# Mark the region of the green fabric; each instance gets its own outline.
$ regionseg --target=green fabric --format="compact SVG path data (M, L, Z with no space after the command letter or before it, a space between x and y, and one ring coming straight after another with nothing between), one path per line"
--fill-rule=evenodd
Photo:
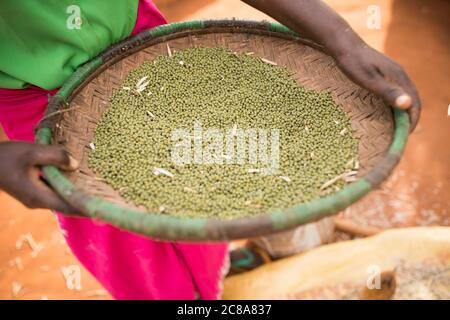
M136 21L138 4L137 0L27 0L0 0L0 88L7 88L16 89L23 88L31 84L46 89L53 89L59 87L79 66L88 61L112 44L126 38L132 31Z

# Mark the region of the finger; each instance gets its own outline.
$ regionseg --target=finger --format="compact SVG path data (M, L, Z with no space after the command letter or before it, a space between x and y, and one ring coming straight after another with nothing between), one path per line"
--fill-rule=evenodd
M421 101L418 93L416 88L414 84L406 74L406 73L402 72L396 77L399 84L412 98L412 105L409 109L410 120L411 124L411 133L417 125L418 121L420 117L421 107Z
M408 94L404 93L402 94L398 94L393 105L398 108L401 109L407 109L411 107L412 103L412 99L410 95Z
M37 175L33 176L23 180L23 191L20 200L24 202L24 204L31 208L43 208L50 209L65 213L74 214L80 213L75 209L74 209L49 187L40 180Z
M62 200L67 208L66 212L63 207L61 210L55 209L53 209L67 214L74 215L83 215L80 211L72 206L54 191L54 190L42 176L43 175L39 175L38 178L39 182L37 183L41 183L45 186L44 187L55 193L58 198Z
M413 100L412 102L412 106L408 109L408 114L409 112L411 126L410 131L412 132L416 127L420 117L421 109L421 101L416 91L412 91L412 90L408 88L407 90L410 95L411 95Z
M78 161L74 158L66 151L64 149L52 146L37 146L37 149L34 149L30 156L29 161L34 165L54 165L59 167L64 170L71 171L76 170L79 165Z
M411 127L410 132L414 131L416 127L420 117L421 109L420 104L420 100L417 101L417 102L413 104L413 106L409 109L409 113L410 117Z
M387 103L392 106L402 109L409 109L412 105L412 99L410 95L403 89L399 86L387 80L380 75L373 80L369 84L369 89L379 96Z

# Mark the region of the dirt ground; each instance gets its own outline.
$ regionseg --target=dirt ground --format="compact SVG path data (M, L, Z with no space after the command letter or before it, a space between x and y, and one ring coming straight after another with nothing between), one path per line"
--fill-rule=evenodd
M349 21L352 26L369 44L382 51L403 65L417 85L423 101L423 112L420 124L410 138L403 160L387 183L378 190L340 215L361 224L382 228L422 225L450 225L450 147L450 120L446 113L450 102L450 23L448 19L450 4L447 0L326 0L329 4ZM64 242L53 216L48 210L29 210L3 192L0 192L0 299L108 299L108 295L86 270L81 267ZM235 17L259 20L267 17L237 0L200 0L180 1L160 1L161 9L170 21ZM381 9L382 26L380 30L369 30L366 26L368 5L378 5ZM81 284L75 283L73 277L79 271L81 275ZM6 138L0 131L0 139Z

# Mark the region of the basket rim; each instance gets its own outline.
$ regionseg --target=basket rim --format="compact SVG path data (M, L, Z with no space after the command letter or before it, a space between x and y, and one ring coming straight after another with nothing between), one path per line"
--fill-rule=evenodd
M222 241L259 236L282 231L335 214L360 199L383 182L399 162L408 138L410 123L407 111L393 108L395 129L392 141L387 152L372 170L355 182L349 184L339 191L318 199L256 216L223 220L212 218L193 218L168 216L126 207L89 194L76 187L54 166L43 166L42 171L45 178L52 188L71 205L87 217L96 218L102 221L130 231L156 239L178 241ZM107 49L102 53L77 69L54 96L50 97L45 114L36 131L36 143L50 145L52 138L52 128L55 121L53 115L64 106L91 80L90 76L96 71L105 69L125 57L124 53L131 54L145 47L168 40L168 36L175 37L182 37L188 32L204 30L208 33L221 32L216 30L225 29L230 32L253 32L259 34L276 36L303 43L321 51L321 46L303 38L286 27L278 23L241 20L196 20L193 21L173 23L146 30Z

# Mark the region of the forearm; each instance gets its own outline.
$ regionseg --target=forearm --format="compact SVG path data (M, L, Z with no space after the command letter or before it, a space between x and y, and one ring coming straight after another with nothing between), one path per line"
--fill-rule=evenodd
M242 0L246 3L270 16L299 34L322 45L329 54L335 57L345 53L350 48L365 44L362 40L352 29L349 24L321 0Z
M352 29L347 22L336 13L321 0L241 0L267 14L301 35L323 46L325 51L336 59L339 67L351 80L383 98L389 105L404 109L409 109L413 129L419 119L421 103L416 88L401 66L366 44Z

